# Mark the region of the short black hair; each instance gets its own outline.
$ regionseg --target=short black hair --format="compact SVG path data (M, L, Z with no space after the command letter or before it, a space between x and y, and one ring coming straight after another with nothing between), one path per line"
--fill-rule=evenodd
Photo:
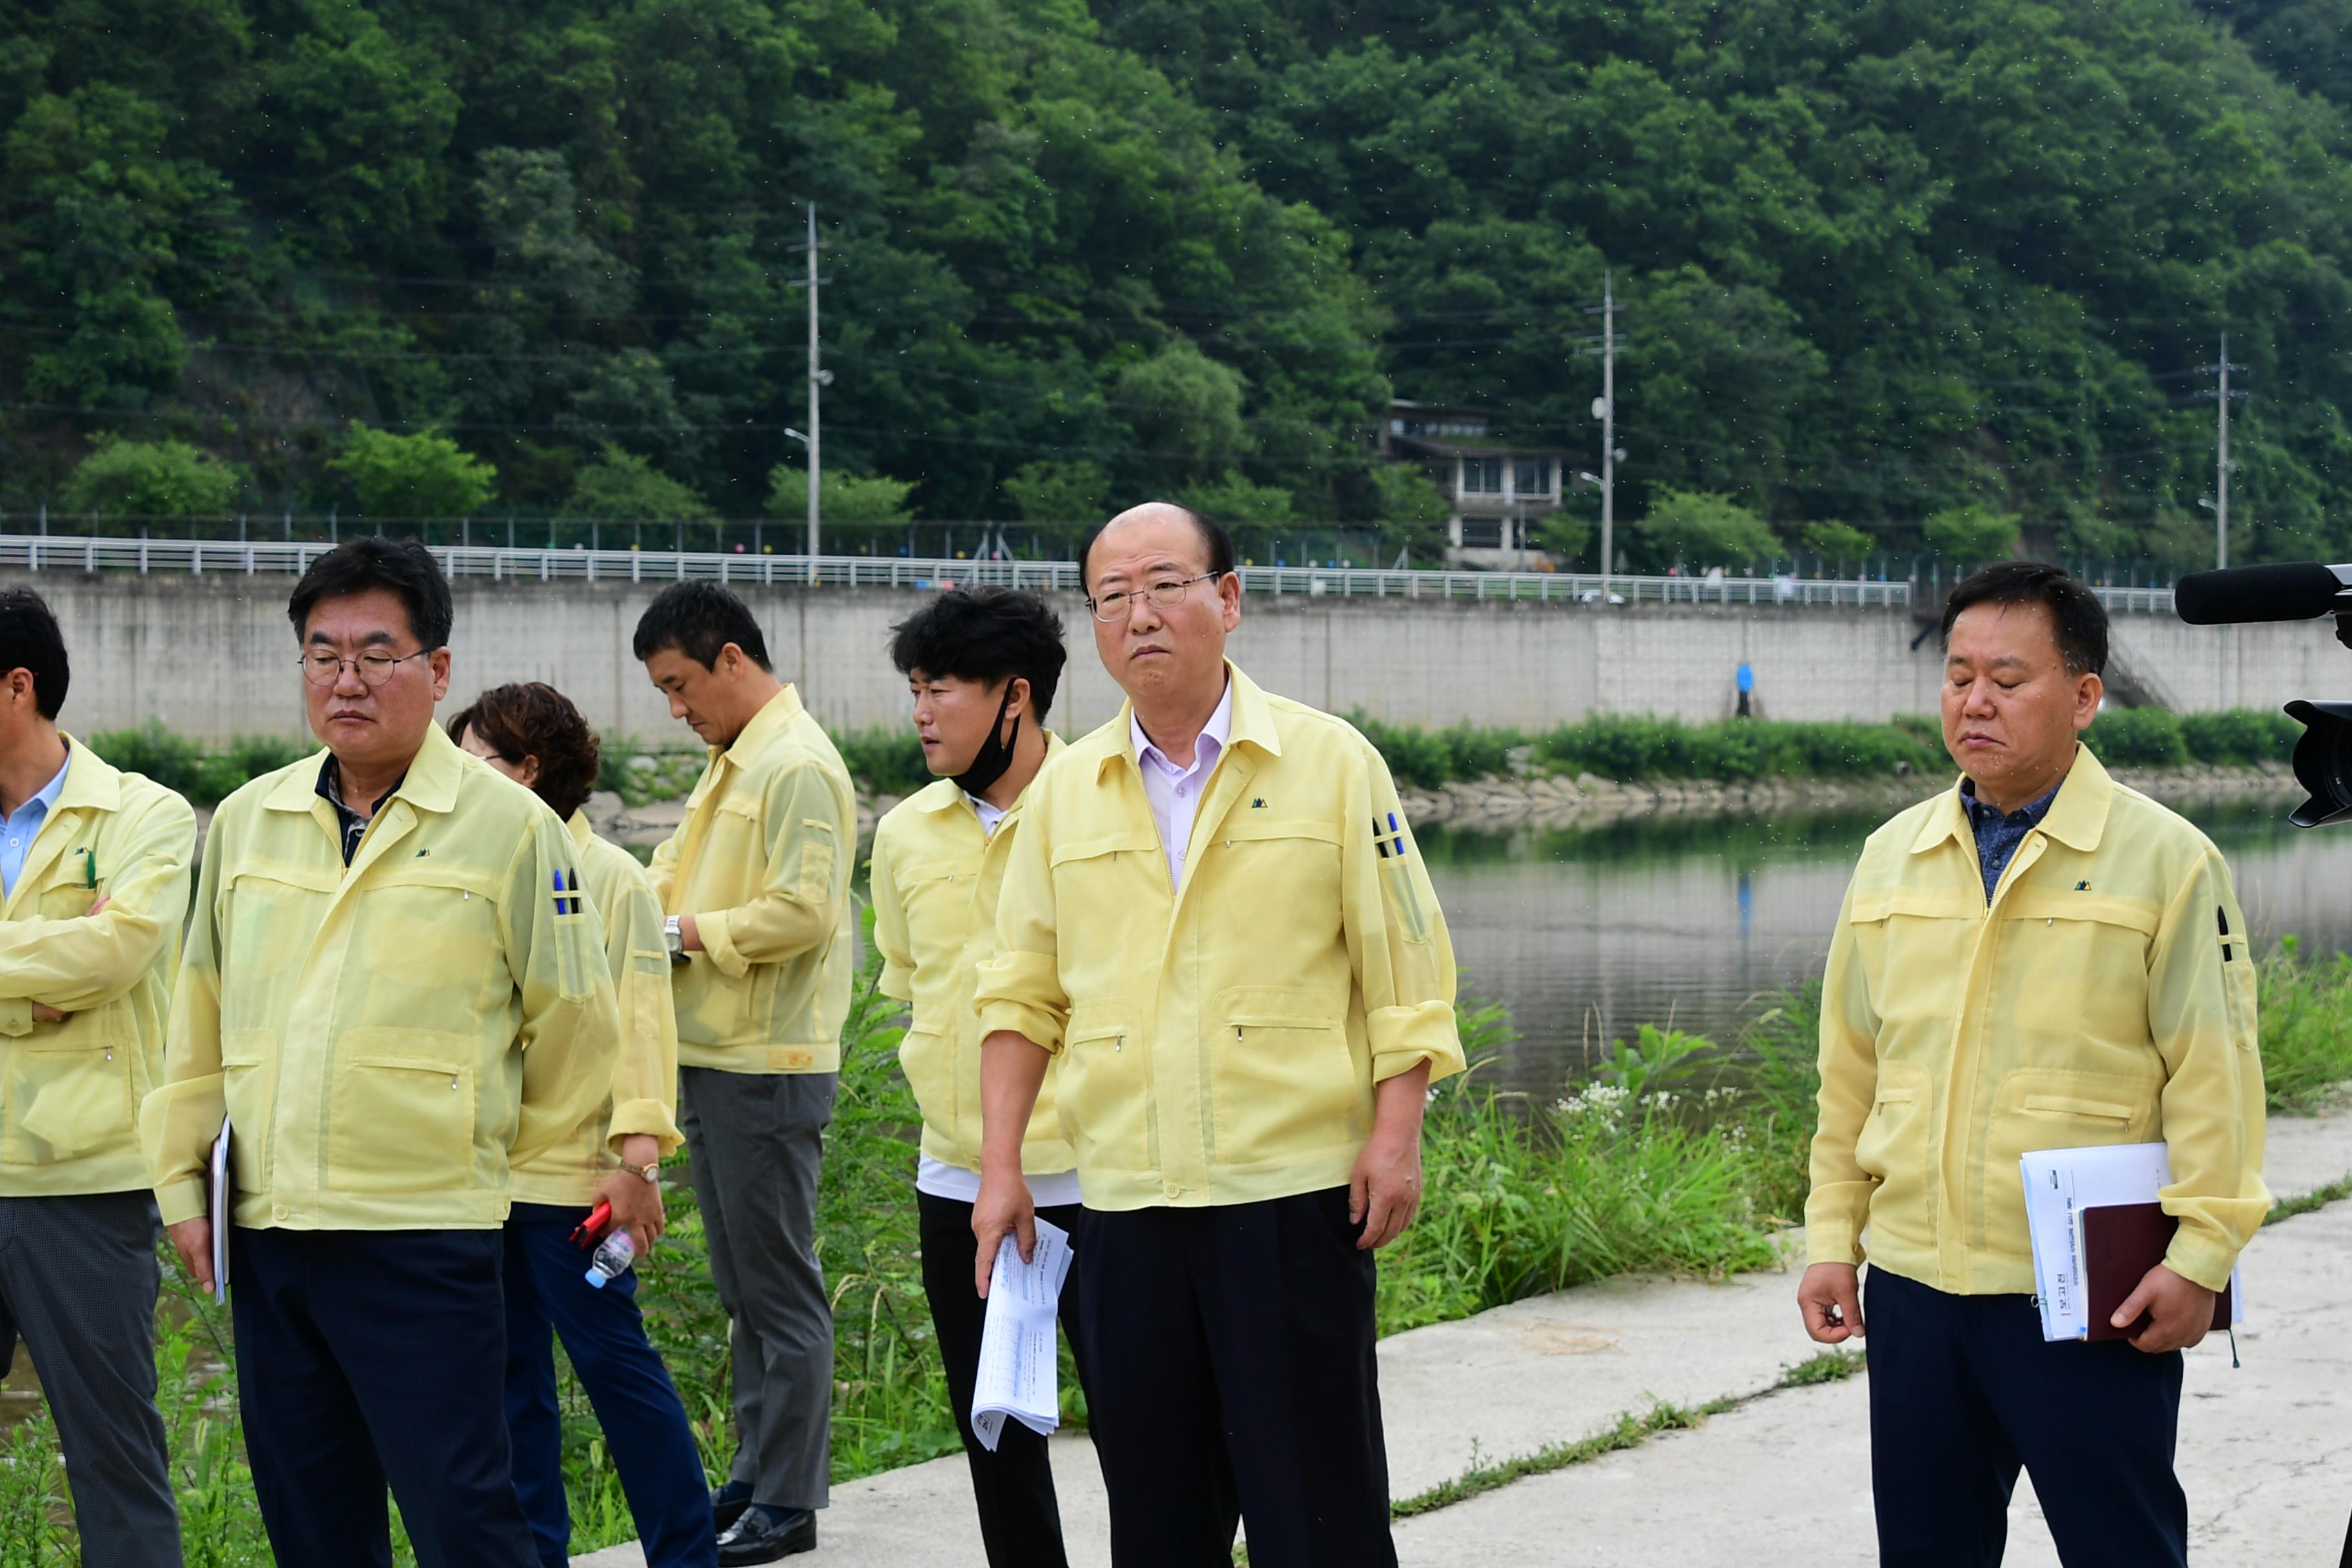
M2104 605L2089 588L2061 566L2035 561L2006 561L1983 567L1954 586L1942 610L1940 636L1947 647L1955 622L1961 612L1979 603L2002 606L2032 604L2044 605L2052 613L2060 651L2069 675L2104 674L2109 650L2109 621Z
M893 629L890 655L900 673L972 679L990 685L1013 677L1028 680L1033 713L1041 724L1049 712L1066 658L1063 625L1058 616L1036 595L999 586L948 589Z
M449 739L462 745L467 729L475 731L510 765L536 756L540 771L532 788L558 816L568 820L586 802L596 786L601 768L600 740L573 704L553 687L536 681L505 685L486 690L474 702L446 721Z
M662 590L637 622L633 639L634 656L642 662L666 648L673 648L708 668L713 668L724 647L731 641L764 670L772 670L763 636L751 611L739 597L720 584L698 581L679 581Z
M1218 578L1235 570L1235 551L1231 535L1221 523L1196 509L1171 502L1163 502L1184 515L1197 530L1206 551L1208 570ZM1097 525L1086 536L1079 552L1081 591L1090 593L1087 573L1091 549L1116 518Z
M33 678L36 710L44 720L55 721L61 709L69 687L68 658L59 625L43 599L30 588L17 587L0 590L0 677L20 668L28 670Z
M437 649L448 645L455 615L450 587L436 560L422 542L369 535L344 542L320 557L299 579L289 601L289 616L299 640L306 635L309 617L320 602L382 588L393 591L403 602L412 631L425 651Z

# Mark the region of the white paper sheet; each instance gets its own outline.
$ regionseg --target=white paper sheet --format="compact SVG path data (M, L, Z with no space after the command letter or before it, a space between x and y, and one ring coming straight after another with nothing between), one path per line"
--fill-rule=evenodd
M213 1146L211 1156L210 1186L210 1216L212 1234L212 1257L215 1301L225 1305L226 1299L228 1247L231 1203L229 1170L230 1125L225 1118L223 1127Z
M2084 1340L2088 1327L2084 1294L2080 1211L2092 1206L2157 1202L2170 1180L2168 1147L2163 1142L2031 1152L2021 1157L2021 1163L2044 1340ZM2232 1323L2243 1321L2243 1289L2235 1270L2232 1275Z
M1058 1298L1072 1262L1067 1232L1039 1218L1031 1261L1023 1262L1013 1237L1003 1239L992 1273L971 1422L985 1448L995 1451L1007 1415L1045 1436L1058 1426L1058 1373L1056 1343Z

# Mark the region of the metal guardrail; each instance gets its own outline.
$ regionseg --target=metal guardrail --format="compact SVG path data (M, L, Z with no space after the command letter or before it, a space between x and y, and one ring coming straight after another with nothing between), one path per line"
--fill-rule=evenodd
M875 556L822 556L641 550L542 550L443 545L430 547L449 577L520 582L654 583L704 579L726 584L928 589L990 584L1065 593L1081 592L1076 563L1065 561L921 560ZM1916 587L1909 582L1832 581L1782 577L1612 576L1580 574L1245 566L1238 570L1246 592L1276 595L1576 603L1638 603L1909 608ZM0 534L0 569L232 575L299 574L333 546L326 542L221 542ZM2111 612L2171 613L2169 588L2103 588L2095 590Z

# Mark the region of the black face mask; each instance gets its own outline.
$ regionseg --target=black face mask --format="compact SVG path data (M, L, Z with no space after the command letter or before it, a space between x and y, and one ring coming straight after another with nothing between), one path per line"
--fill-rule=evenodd
M1003 722L1013 694L1011 681L985 742L967 768L952 779L966 794L979 797L1008 771L1013 757L1013 743L1018 738L1021 721L1015 717L1010 738L1003 734Z

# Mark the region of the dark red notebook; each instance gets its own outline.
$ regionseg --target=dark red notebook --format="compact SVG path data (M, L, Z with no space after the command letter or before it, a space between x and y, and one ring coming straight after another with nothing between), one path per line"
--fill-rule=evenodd
M2150 1320L2146 1312L2129 1328L2111 1327L2112 1317L2148 1271L2162 1262L2178 1226L2178 1218L2165 1213L2159 1203L2091 1205L2079 1211L2083 1239L2087 1340L2094 1341L2126 1339L2145 1330ZM2232 1295L2227 1287L2216 1296L2211 1329L2221 1331L2231 1326Z

